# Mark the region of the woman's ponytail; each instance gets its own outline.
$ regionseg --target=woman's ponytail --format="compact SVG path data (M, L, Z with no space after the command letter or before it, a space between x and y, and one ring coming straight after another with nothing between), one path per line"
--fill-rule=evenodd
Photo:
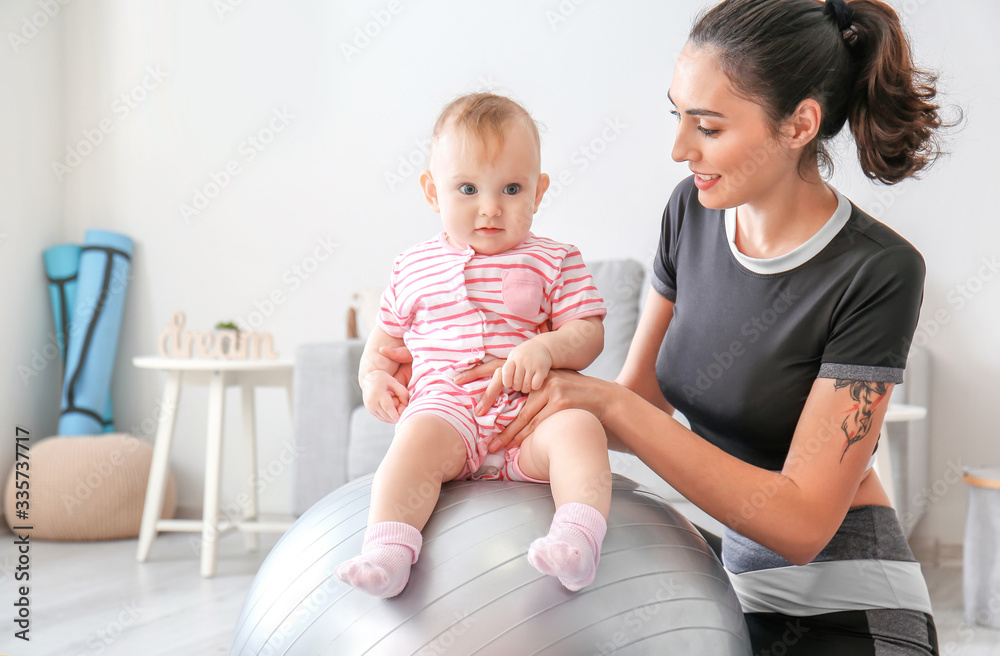
M939 108L935 102L937 76L914 67L910 48L898 17L891 7L877 0L854 0L847 3L853 13L851 26L843 33L854 64L854 74L847 107L847 120L856 143L862 169L866 176L887 184L894 184L927 168L941 153L936 132L942 125Z

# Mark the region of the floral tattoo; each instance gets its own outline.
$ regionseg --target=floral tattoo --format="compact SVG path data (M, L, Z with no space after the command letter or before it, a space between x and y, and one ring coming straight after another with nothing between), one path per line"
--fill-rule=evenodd
M863 439L871 430L875 408L887 397L887 383L871 382L837 379L835 383L835 389L849 388L851 397L855 404L847 410L848 415L845 419L841 427L846 437L846 443L841 458L841 463L851 445Z

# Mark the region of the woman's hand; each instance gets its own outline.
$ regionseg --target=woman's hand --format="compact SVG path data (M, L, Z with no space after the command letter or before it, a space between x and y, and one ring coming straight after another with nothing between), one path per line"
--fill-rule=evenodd
M378 348L378 353L389 360L400 365L398 369L393 376L403 388L407 388L412 375L412 355L408 349L404 346L392 347L394 346L383 346Z
M570 370L552 370L541 388L530 393L517 416L487 447L491 453L512 445L518 445L535 430L539 423L559 411L572 408L587 410L601 420L601 413L610 392L609 386L618 387L612 383L591 377ZM498 369L483 398L483 402L499 377L500 371Z

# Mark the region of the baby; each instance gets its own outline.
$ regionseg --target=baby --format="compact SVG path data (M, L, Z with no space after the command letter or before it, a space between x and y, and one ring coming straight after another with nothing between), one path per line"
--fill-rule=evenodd
M563 410L545 419L520 445L490 454L487 445L515 418L529 391L540 388L551 368L583 369L602 352L605 306L576 247L532 235L530 225L550 181L541 171L538 129L527 111L509 98L482 93L460 97L444 109L434 128L429 163L419 179L428 204L442 216L444 232L402 253L394 262L390 283L383 295L377 324L367 341L359 372L365 407L380 420L397 424L394 439L373 480L369 519L361 554L335 568L343 582L383 599L401 593L422 546L422 531L437 501L442 482L456 479L525 481L551 484L556 511L547 535L532 542L527 556L532 566L575 592L593 581L605 533L611 493L606 435L598 419L584 410ZM461 386L453 381L459 373L495 359L507 359L494 378L504 385L492 406L476 409L491 379L487 377ZM380 348L406 346L414 358L407 388L396 377L400 365L380 353Z

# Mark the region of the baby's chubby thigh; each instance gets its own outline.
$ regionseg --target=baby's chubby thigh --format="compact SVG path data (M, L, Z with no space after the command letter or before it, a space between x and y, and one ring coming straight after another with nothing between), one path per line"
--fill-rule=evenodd
M394 438L385 459L399 460L399 465L436 475L442 482L460 477L475 449L476 424L473 416L472 401L459 398L444 390L427 389L414 393L397 423Z
M610 467L606 434L599 420L591 413L578 409L567 409L558 412L541 421L532 433L524 439L517 454L518 467L526 476L551 481L557 497L567 495L566 501L577 501L601 507L602 512L608 512L601 501L610 491Z

